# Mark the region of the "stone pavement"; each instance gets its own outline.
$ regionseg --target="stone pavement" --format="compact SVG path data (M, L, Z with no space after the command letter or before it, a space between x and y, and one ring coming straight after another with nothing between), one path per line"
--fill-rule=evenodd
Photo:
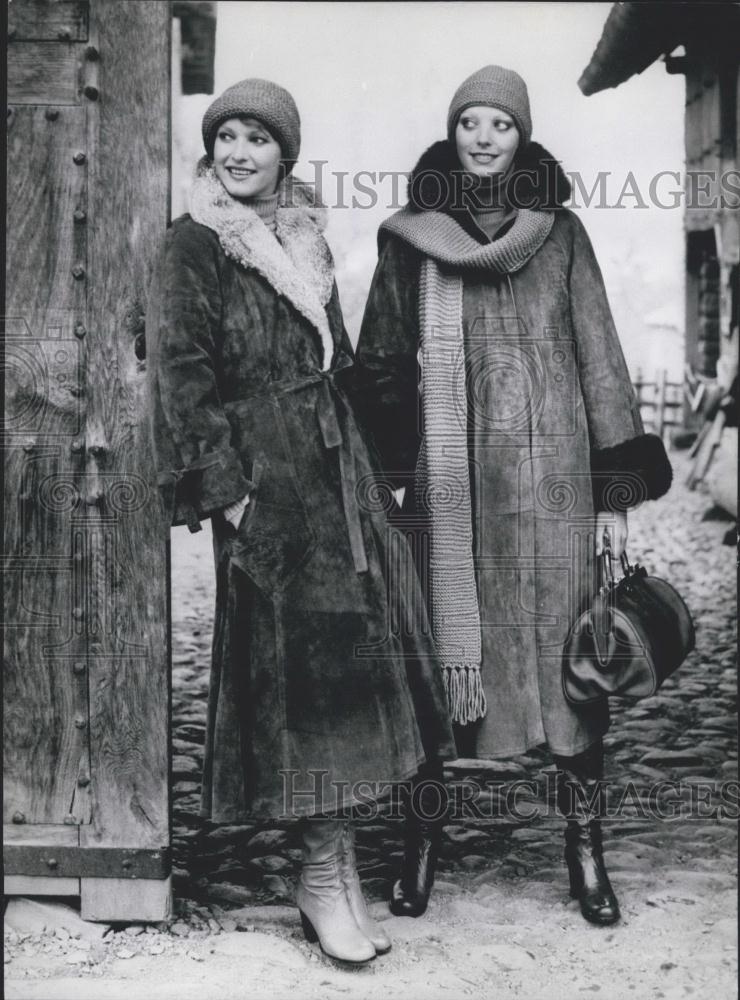
M646 504L630 518L629 554L655 574L673 582L690 607L697 626L696 649L656 696L633 706L612 702L613 724L605 742L611 803L630 802L607 827L612 869L637 878L656 853L675 843L675 860L685 863L691 853L700 871L714 867L717 857L708 858L698 831L717 827L696 819L719 810L737 816L737 785L725 784L737 780L734 549L721 543L729 524L725 520L701 519L712 503L705 493L688 491L683 484L685 453L672 453L676 474L669 500ZM198 818L199 795L214 590L210 533L207 529L191 536L184 527L173 532L173 714L174 842L178 891L184 896L224 903L280 902L289 900L299 861L297 833L290 822L219 828ZM497 761L484 769L457 769L458 801L465 797L462 785L485 790L473 800L484 818L465 816L446 827L442 870L466 885L495 869L498 878L517 878L551 870L560 881L561 823L553 814L548 778L549 758L544 752L532 752L509 761ZM384 818L383 809L372 823L358 824L359 858L369 896L382 900L401 854L399 821ZM652 788L668 817L679 813L676 794L695 818L659 823L642 817ZM515 798L520 817L507 815L501 804L507 793ZM669 784L656 794L656 786L681 780L681 791ZM525 781L535 781L539 794L528 793ZM715 842L726 845L729 831Z
M611 1000L632 997L728 998L736 995L737 782L734 549L721 543L729 523L705 516L712 500L684 488L685 454L672 453L676 477L669 499L647 504L630 518L629 555L675 585L692 610L697 629L697 648L656 697L632 706L613 704L613 724L606 741L609 802L619 813L605 824L607 863L622 905L623 921L612 929L587 926L569 897L562 855L562 823L553 812L550 758L540 751L493 764L469 762L448 772L449 788L461 806L446 827L437 889L427 916L417 921L391 918L383 901L401 855L401 827L387 806L358 828L358 856L364 887L395 942L393 952L355 975L336 970L303 940L291 899L300 856L294 824L279 822L219 827L198 817L214 589L210 531L174 530L172 547L174 851L178 920L171 928L111 931L90 953L57 976L52 965L33 973L41 950L68 963L69 946L37 928L6 942L6 975L12 997L96 997L131 997L130 983L146 969L147 997L213 998L347 995L374 998L400 986L407 998L462 995L489 996L493 985L498 995L550 1000L594 993ZM68 995L70 970L78 977Z

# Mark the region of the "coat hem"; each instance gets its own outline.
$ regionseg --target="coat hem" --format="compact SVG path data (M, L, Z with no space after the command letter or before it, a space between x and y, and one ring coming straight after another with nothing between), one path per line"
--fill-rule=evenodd
M201 807L199 817L218 825L236 825L245 824L256 819L267 819L283 821L307 818L322 814L321 810L296 809L290 814L276 810L266 802L258 802L249 809L233 814L214 814L214 810ZM353 796L346 797L326 814L329 815L357 807L367 810L369 803L380 803L389 795L389 789L376 799L365 797L359 799ZM400 776L382 783L386 787L408 781L417 774L421 766L428 761L427 755L422 753L417 758L416 766L404 770Z
M544 746L549 750L550 754L564 757L577 755L586 750L599 740L608 732L608 725L587 740L567 749L557 748L550 744L545 737L540 738L533 742L527 741L524 747L492 751L480 750L472 757L462 757L445 759L444 763L447 767L453 765L458 760L489 760L504 759L525 754L534 749Z

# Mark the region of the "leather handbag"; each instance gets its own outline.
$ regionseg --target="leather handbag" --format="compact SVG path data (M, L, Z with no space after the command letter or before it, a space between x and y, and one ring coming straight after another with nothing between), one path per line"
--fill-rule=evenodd
M576 706L588 705L608 695L635 700L654 695L666 678L678 668L695 645L695 630L688 607L675 589L665 580L652 576L639 564L631 565L625 553L620 557L624 575L620 582L615 581L612 569L612 557L607 535L599 558L599 589L589 609L580 615L572 626L564 647L562 667L563 690L567 701Z

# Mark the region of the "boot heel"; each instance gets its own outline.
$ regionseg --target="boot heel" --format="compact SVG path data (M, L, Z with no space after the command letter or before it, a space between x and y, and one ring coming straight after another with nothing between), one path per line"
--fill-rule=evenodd
M299 910L302 927L306 940L310 943L314 943L318 941L318 935L309 919L303 912Z

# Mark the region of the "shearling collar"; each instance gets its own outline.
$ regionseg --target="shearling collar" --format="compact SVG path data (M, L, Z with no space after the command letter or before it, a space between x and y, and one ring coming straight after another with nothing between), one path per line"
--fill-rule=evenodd
M468 234L481 243L488 242L474 222L467 206L473 195L469 192L466 199L463 193L463 174L454 143L447 139L433 143L422 155L410 175L407 190L410 210L415 212L436 211L445 213L455 220ZM507 183L499 189L500 205L538 211L551 211L561 207L571 194L571 184L557 161L542 145L531 142L516 155Z
M322 233L326 225L326 210L315 198L313 188L289 175L278 188L279 200L276 212L276 235L270 231L252 208L230 196L216 176L211 163L204 158L198 165L197 175L190 192L190 215L196 221L217 233L223 252L245 268L257 271L315 327L320 335L323 349L323 371L330 367L334 347L325 307L331 297L334 279L333 258Z

